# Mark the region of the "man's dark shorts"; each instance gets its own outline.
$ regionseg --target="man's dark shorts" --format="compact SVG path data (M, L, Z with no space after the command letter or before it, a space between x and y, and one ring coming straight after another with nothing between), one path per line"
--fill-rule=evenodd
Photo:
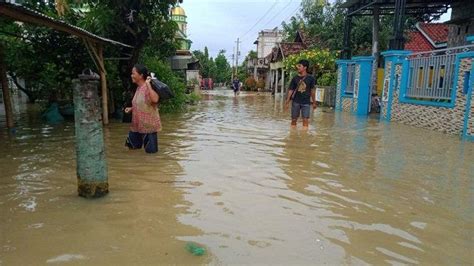
M310 112L311 108L310 104L302 104L294 102L292 103L291 116L292 120L297 119L301 116L300 115L305 119L311 118L310 117Z

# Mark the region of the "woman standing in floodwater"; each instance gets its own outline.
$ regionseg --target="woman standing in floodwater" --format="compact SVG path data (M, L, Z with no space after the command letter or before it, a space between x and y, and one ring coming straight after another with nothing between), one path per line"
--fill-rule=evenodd
M159 112L157 106L159 99L159 95L151 88L151 78L147 69L145 66L138 64L133 67L131 76L132 80L137 86L135 94L132 101L132 107L125 108L125 113L129 113L132 112L132 121L129 134L125 144L130 149L140 149L144 146L146 153L154 153L158 152L158 137L157 133L161 130L161 122Z

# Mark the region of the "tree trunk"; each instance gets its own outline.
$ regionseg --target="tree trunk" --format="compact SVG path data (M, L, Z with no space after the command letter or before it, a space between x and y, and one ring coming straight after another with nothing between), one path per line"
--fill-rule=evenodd
M2 87L3 95L5 110L7 127L10 128L14 128L13 111L12 104L10 94L10 90L8 86L8 82L7 78L5 58L3 45L0 42L0 78Z
M10 73L9 73L12 78L13 81L19 90L26 94L28 98L28 102L31 103L35 103L36 99L37 101L37 97L32 90L28 90L20 84L19 83L17 78L14 74Z

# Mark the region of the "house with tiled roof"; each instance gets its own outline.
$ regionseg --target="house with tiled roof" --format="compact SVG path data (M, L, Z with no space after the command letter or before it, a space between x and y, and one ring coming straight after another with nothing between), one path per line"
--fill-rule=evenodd
M447 24L437 23L417 23L414 30L408 32L407 41L405 44L405 49L414 52L419 52L430 51L438 49L442 49L447 47L448 41L449 26Z
M313 36L307 32L304 28L302 28L297 31L294 42L297 43L301 43L304 45L305 49L309 48L313 46L320 45L321 43L321 41L318 36Z
M266 84L266 89L277 90L282 91L285 85L284 78L287 78L287 73L284 73L283 66L283 60L290 55L299 53L304 50L321 43L319 38L310 35L308 32L303 29L298 30L295 35L293 41L287 42L282 41L283 37L282 32L277 29L265 31L260 32L257 40L253 43L257 45L257 52L258 58L247 62L247 68L249 72L253 72L254 78L257 80L264 79Z
M318 39L309 35L304 29L301 29L296 32L295 37L293 42L280 42L273 48L272 52L269 56L270 68L270 75L269 85L273 92L278 93L284 93L286 89L285 82L288 82L289 77L289 73L286 73L283 64L283 60L290 55L297 54L304 50L309 48L319 43Z

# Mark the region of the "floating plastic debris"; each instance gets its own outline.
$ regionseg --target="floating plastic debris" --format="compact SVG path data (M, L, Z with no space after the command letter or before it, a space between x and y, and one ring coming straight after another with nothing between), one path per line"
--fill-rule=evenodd
M197 244L192 242L188 242L186 245L186 250L188 251L195 256L201 256L205 254L205 248Z

